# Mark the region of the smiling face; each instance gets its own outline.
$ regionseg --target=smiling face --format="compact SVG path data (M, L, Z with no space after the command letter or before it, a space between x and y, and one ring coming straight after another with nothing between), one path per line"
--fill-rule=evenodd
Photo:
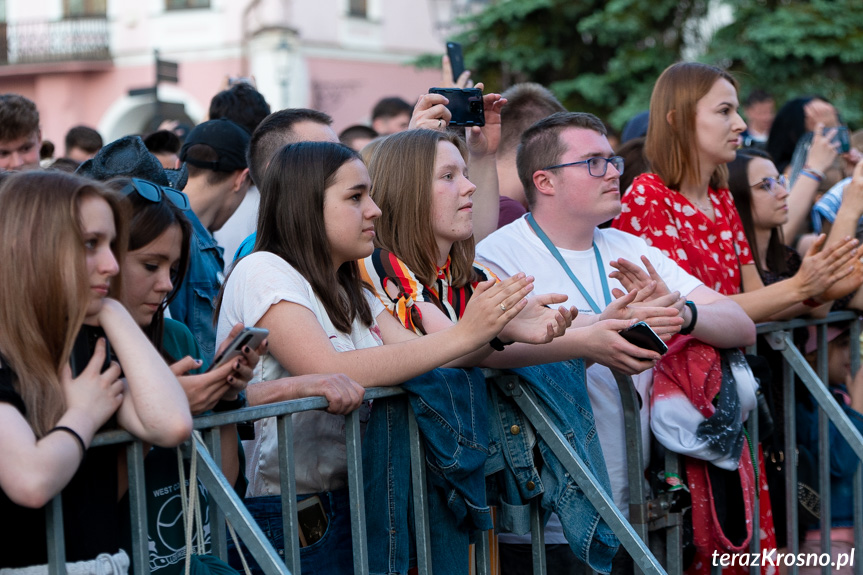
M767 183L762 181L766 178L771 178L775 179L779 177L779 173L772 161L762 158L752 158L747 167L748 184L756 184L750 186L752 217L755 228L764 230L783 225L788 221L788 191L777 183L771 193Z
M149 326L155 314L162 305L166 297L173 289L173 279L176 275L181 256L182 234L179 225L173 224L153 241L139 249L129 252L123 261L122 270L124 279L122 301L138 325L142 327Z
M325 191L323 211L325 231L329 245L333 265L336 269L344 263L364 258L372 254L374 247L374 222L382 213L369 195L370 181L368 171L360 159L353 159L341 166L337 172L333 182Z
M79 209L79 217L86 250L86 266L90 289L90 298L85 319L86 323L92 323L100 311L104 298L108 295L110 284L110 279L118 274L119 268L116 258L112 249L112 245L116 238L116 231L113 211L107 202L99 196L87 195L80 200Z
M443 265L453 243L470 238L473 234L472 205L471 198L477 187L467 178L467 167L464 159L456 146L446 141L440 141L437 145L433 174L432 189L432 228L439 250L438 265Z
M699 163L702 170L712 173L717 166L734 160L740 134L745 130L746 125L737 111L739 106L736 88L727 80L720 78L715 82L710 90L696 103L695 129Z

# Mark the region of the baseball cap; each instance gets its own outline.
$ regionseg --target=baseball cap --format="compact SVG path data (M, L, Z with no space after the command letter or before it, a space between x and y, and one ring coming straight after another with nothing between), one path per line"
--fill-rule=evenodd
M250 135L243 127L225 118L221 118L202 123L193 128L187 137L180 151L180 160L194 166L220 172L230 172L242 169L247 167L246 154L250 140ZM218 157L218 161L202 161L188 156L189 149L195 145L206 145L213 149Z

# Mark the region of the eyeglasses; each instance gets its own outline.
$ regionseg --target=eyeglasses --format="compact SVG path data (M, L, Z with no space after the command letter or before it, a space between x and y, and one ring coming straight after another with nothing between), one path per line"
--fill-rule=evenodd
M153 203L160 203L165 197L181 210L186 211L190 209L190 205L188 197L181 191L168 187L159 185L149 181L138 178L132 178L130 183L120 192L125 196L129 195L135 192L141 197Z
M787 188L787 179L783 174L775 178L773 177L768 177L764 178L760 181L749 185L752 187L756 187L765 191L766 191L772 195L775 195L777 187Z
M609 158L601 157L595 157L580 161L554 165L542 169L547 170L583 164L587 164L590 176L600 178L605 176L607 171L608 165L612 164L621 175L624 170L624 159L619 156L614 156Z

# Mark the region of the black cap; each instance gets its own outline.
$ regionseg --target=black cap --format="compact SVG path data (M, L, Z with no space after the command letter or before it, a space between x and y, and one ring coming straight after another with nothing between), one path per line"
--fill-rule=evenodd
M180 160L197 167L223 172L230 172L242 169L247 167L246 152L249 146L250 136L248 132L239 125L225 118L221 118L202 123L195 127L188 135L180 151ZM195 145L207 145L217 152L218 160L213 162L203 161L188 157L189 148Z
M75 172L80 175L101 181L105 181L115 177L135 177L148 180L161 185L181 189L185 186L188 175L184 167L179 170L168 170L163 168L159 160L149 152L140 136L125 136L110 143L101 148L93 158L82 163Z

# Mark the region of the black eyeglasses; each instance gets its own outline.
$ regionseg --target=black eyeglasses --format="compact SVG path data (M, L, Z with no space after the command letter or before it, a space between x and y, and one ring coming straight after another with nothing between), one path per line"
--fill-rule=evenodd
M153 203L160 203L165 197L181 210L186 211L190 209L190 205L188 197L181 191L168 187L159 185L149 181L138 178L131 178L131 183L126 186L121 192L124 196L129 195L135 192L141 197Z
M775 195L777 187L787 188L787 181L785 175L780 175L777 177L767 177L756 183L750 184L750 187L756 187L768 192L772 195Z
M612 164L621 175L624 169L624 159L619 156L613 156L609 158L601 157L595 157L580 161L554 165L542 169L547 170L583 164L587 164L590 176L600 178L605 176L607 171L608 165Z

